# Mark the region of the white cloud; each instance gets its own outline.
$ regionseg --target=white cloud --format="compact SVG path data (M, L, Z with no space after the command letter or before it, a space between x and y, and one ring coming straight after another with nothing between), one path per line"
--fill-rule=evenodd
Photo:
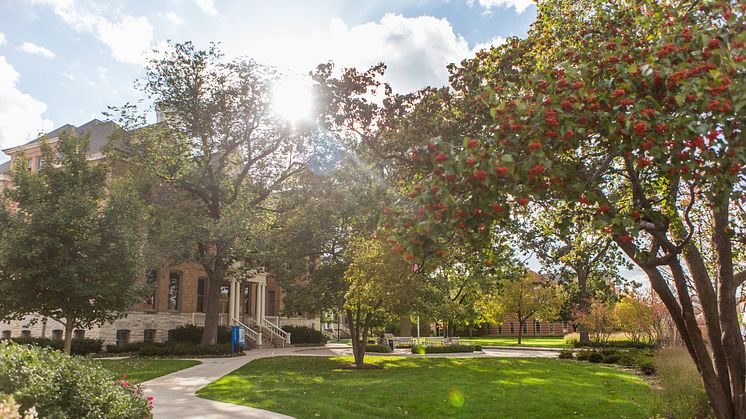
M388 13L379 21L349 27L340 19L333 19L327 29L322 31L310 31L302 36L277 34L273 43L267 43L264 38L246 37L226 45L230 52L238 54L250 52L252 58L297 72L306 72L320 63L331 60L339 67L355 67L362 70L383 61L387 66L386 79L396 91L402 92L415 90L430 85L444 86L448 81L447 64L459 61L471 55L471 49L464 37L456 34L448 20L427 16L409 18Z
M531 5L535 4L534 0L478 0L479 5L488 11L493 8L515 8L517 13L522 13ZM468 5L473 5L476 0L467 0Z
M142 64L145 57L144 53L150 50L153 37L153 27L145 16L136 17L128 15L123 15L116 21L110 20L98 13L92 12L81 6L73 0L32 0L33 3L51 7L56 16L79 32L87 32L97 37L100 41L108 46L113 57L119 61L138 64Z
M212 16L216 16L218 13L213 0L195 0L195 2L200 9L206 13Z
M20 76L18 72L7 62L4 56L0 56L0 148L6 148L18 145L33 138L42 131L49 131L52 127L52 122L48 119L44 118L43 115L47 108L46 104L33 98L29 95L20 91L17 86L17 82Z
M503 44L508 40L501 36L497 36L486 42L476 44L472 50L473 54L484 49L489 49L493 47L496 47Z
M0 45L4 45L6 43L6 39L5 35L1 32L0 33Z
M23 52L31 54L36 55L49 59L55 58L56 54L52 51L44 47L35 44L30 42L25 42L20 45L17 49Z
M167 12L164 16L169 22L176 26L180 25L184 22L182 18L174 12L170 11L171 12Z

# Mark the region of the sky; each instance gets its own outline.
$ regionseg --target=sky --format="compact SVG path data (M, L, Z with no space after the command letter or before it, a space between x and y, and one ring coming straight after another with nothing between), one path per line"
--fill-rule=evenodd
M319 63L333 61L338 65L365 68L382 61L388 65L386 78L399 93L431 85L444 85L447 81L446 65L467 58L475 51L513 36L524 36L537 15L532 0L329 0L325 1L183 0L0 0L0 149L16 146L36 137L40 133L68 123L78 125L101 116L110 107L144 99L133 83L143 75L147 55L170 39L175 42L191 41L203 48L216 41L228 56L247 56L262 63L276 66L281 73L292 75L305 74ZM9 158L0 152L0 163Z

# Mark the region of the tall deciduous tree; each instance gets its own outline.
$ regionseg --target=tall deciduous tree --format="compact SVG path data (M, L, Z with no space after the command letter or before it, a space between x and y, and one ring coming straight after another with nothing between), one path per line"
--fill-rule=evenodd
M665 304L701 376L716 418L746 417L746 354L738 318L735 295L746 279L746 272L734 256L742 252L744 227L737 211L742 204L746 147L743 126L746 97L745 81L746 5L739 1L656 1L621 2L571 1L540 2L537 20L525 41L514 40L488 54L490 59L468 61L455 73L456 85L470 88L462 93L471 103L462 109L484 119L486 132L464 142L418 150L421 162L431 168L431 174L412 201L391 216L401 227L395 235L414 252L433 245L445 232L480 233L492 222L506 219L511 208L526 206L533 199L554 200L576 213L591 215L596 232L608 235L620 249L646 273L653 288ZM710 229L698 229L691 215L696 208L711 213ZM713 264L707 265L700 243L712 243ZM701 310L710 345L699 328L695 306ZM411 214L432 221L412 223ZM514 77L503 79L493 76L511 72ZM430 193L436 185L441 195Z
M345 273L345 279L348 283L349 287L345 295L345 309L351 334L354 358L357 368L363 368L366 347L370 329L377 316L382 316L387 310L391 310L405 302L410 292L414 287L413 279L416 275L411 264L405 262L400 256L390 250L390 246L376 239L358 239L351 245L350 256L351 261Z
M73 329L97 325L121 317L141 296L136 281L145 279L142 258L143 242L140 222L143 208L136 194L127 189L110 185L107 179L110 168L104 161L88 161L88 140L65 131L60 136L54 151L44 142L42 146L44 164L37 173L30 173L23 164L17 164L12 172L14 187L5 191L5 200L0 206L0 317L7 319L19 318L31 314L49 317L65 325L64 351L70 353Z
M250 235L251 226L262 219L263 205L292 177L305 170L304 136L287 122L279 119L271 112L272 82L276 77L272 69L242 58L227 62L215 45L204 51L198 50L190 43L171 45L147 65L145 78L139 85L144 93L155 102L162 121L157 125L145 126L131 105L118 109L120 122L125 128L115 140L113 149L129 162L135 170L151 175L155 180L152 204L169 204L169 200L184 203L191 211L178 221L187 227L179 230L181 244L191 260L198 261L206 271L208 278L205 296L205 325L202 343L214 343L216 339L221 285L234 262L238 242Z
M518 344L522 344L523 327L528 319L535 318L553 321L557 318L562 302L561 292L557 284L552 281L530 272L515 279L507 278L502 281L501 286L494 294L486 297L483 301L486 310L494 320L501 321L505 318L512 317L518 320Z

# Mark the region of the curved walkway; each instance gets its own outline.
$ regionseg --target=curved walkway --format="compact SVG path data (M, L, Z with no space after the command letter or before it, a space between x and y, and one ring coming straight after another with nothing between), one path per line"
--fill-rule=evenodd
M331 344L324 347L261 349L248 351L246 356L231 358L221 358L199 359L202 364L145 382L146 394L154 397L154 415L156 419L185 419L198 418L213 419L236 418L292 418L282 414L255 408L199 398L195 394L199 389L229 373L256 359L279 356L352 356L352 350L349 346L338 344ZM484 353L436 354L424 355L430 357L456 357L460 358L473 357L556 357L558 350L551 348L535 348L529 349L507 347L503 348L484 348ZM368 354L370 355L419 356L398 349L394 354Z

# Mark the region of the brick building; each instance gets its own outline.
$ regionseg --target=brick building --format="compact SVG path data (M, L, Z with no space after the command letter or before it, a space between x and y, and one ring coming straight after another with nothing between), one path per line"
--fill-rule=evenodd
M106 344L122 344L130 342L147 341L161 342L167 339L168 331L178 326L188 324L203 325L207 274L198 263L184 263L171 266L152 267L146 281L154 285L154 294L132 307L125 317L104 325L85 330L75 330L75 337L102 338ZM283 292L270 273L258 269L250 279L242 282L232 279L222 285L219 312L219 324L227 326L240 323L248 326L247 337L260 343L263 339L285 339L280 327L286 325L304 325L320 330L320 318L281 317ZM103 122L95 119L78 127L67 124L52 131L46 135L46 142L53 147L61 133L67 130L74 130L77 136L90 135L89 160L103 159L102 150L116 126L111 122ZM0 338L25 336L62 338L64 327L58 322L31 316L22 320L0 323ZM37 171L43 163L41 156L41 137L23 145L3 150L12 159L0 166L0 191L13 186L9 171L14 164L22 164L32 171ZM20 151L24 151L25 161L19 162L17 158Z

